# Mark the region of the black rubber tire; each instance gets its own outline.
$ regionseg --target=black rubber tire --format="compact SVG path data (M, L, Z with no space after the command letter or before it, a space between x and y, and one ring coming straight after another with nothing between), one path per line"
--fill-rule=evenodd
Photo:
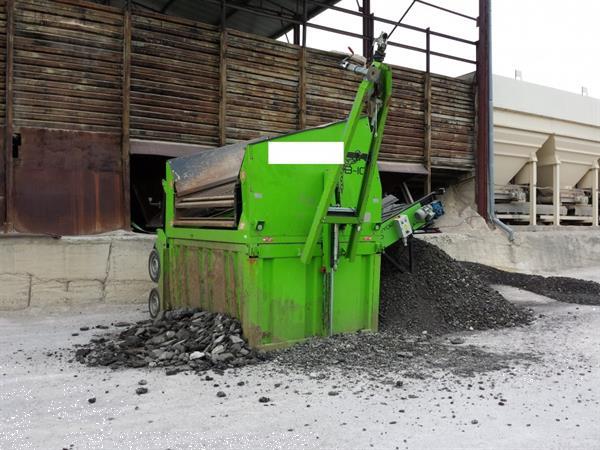
M150 278L154 282L159 282L161 267L159 254L155 247L153 248L149 256L148 263L148 269Z
M150 317L154 319L159 315L161 309L160 300L160 296L158 290L154 287L150 292L148 299L148 309Z

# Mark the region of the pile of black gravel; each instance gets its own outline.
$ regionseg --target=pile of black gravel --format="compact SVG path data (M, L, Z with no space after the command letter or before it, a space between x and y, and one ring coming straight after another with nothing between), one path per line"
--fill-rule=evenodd
M478 330L522 325L531 322L532 313L509 302L480 278L477 270L463 265L435 246L419 239L413 239L414 273L409 273L408 250L400 243L388 248L382 262L380 305L380 325L382 329L400 329L420 332L424 330L434 334L463 330Z
M125 367L157 367L166 369L168 375L182 371L202 372L210 369L222 370L232 367L237 367L258 362L258 354L249 348L247 343L243 337L240 322L223 314L211 313L197 309L181 309L165 313L162 319L140 321L116 335L93 336L90 343L77 349L75 353L77 361L92 366L105 366L115 369Z
M267 357L275 362L273 370L284 372L289 369L303 371L313 378L325 378L334 370L349 377L360 375L384 382L391 374L404 378L428 378L440 370L463 376L509 368L517 361L528 363L536 360L537 356L530 353L496 352L489 352L471 345L465 345L465 340L459 337L443 338L421 333L420 334L388 329L376 333L364 332L351 333L324 338L314 338L282 350L269 352Z
M76 351L76 360L89 366L126 367L156 367L165 369L168 375L184 371L202 372L209 369L220 370L255 363L265 359L276 361L281 368L292 367L319 371L337 368L347 372L370 372L424 368L450 367L452 361L467 361L463 366L474 372L497 369L524 355L505 355L501 357L469 347L461 347L462 339L449 345L431 338L446 332L516 326L531 322L532 312L513 305L483 281L475 271L454 260L436 247L416 238L414 242L415 273L408 272L408 251L400 244L387 249L387 255L394 259L393 263L383 257L381 281L380 333L354 333L322 339L312 339L282 351L263 354L251 350L244 339L239 321L225 315L192 309L184 309L167 312L162 319L140 321L116 335L97 336Z
M503 271L492 267L476 263L463 262L463 265L468 269L477 273L481 279L490 284L506 285L519 288L563 302L574 303L588 305L600 305L600 284L592 281L578 279L567 277L548 277Z

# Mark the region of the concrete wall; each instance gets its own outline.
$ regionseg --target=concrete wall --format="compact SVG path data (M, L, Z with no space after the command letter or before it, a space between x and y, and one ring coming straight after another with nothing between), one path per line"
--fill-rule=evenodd
M426 235L421 237L436 245L457 260L477 262L497 267L505 270L532 273L553 272L579 268L600 267L600 232L592 229L579 228L566 230L562 229L534 230L516 230L515 239L512 244L500 230L490 231L477 231L462 233L449 233Z
M101 302L124 303L146 302L149 291L154 285L147 274L147 259L154 242L154 236L120 232L101 236L53 239L49 237L0 237L0 310L13 310L49 306L76 306L80 304ZM463 191L471 192L471 179L449 191L445 199L449 212L439 224L445 233L420 236L436 245L458 260L479 262L508 270L534 273L573 269L583 267L600 267L600 231L582 228L567 231L547 228L543 231L517 230L515 241L510 243L503 232L489 229L485 223L468 205L468 198Z
M0 310L13 310L31 307L42 307L50 304L67 306L88 302L145 302L153 284L149 278L147 267L148 255L152 248L154 240L154 236L119 232L99 236L87 237L68 237L57 239L46 237L25 237L4 235L0 237Z

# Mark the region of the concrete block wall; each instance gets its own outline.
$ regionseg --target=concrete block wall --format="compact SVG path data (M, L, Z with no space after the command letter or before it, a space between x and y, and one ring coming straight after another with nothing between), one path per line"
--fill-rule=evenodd
M97 236L52 238L44 237L0 236L0 310L13 310L52 305L72 305L89 302L113 302L118 303L145 302L150 290L154 285L149 278L147 270L148 256L154 242L154 236L130 233L119 232Z
M460 233L447 233L427 235L421 237L436 245L457 260L476 262L500 268L505 270L529 273L551 273L580 268L600 267L600 231L596 228L575 227L555 229L541 227L536 230L516 231L514 241L510 243L505 234L498 230Z

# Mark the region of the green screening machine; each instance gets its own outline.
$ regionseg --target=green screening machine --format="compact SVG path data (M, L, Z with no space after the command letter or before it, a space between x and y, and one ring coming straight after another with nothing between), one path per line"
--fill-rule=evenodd
M251 346L261 348L278 347L311 337L361 330L377 330L381 256L385 248L399 240L406 241L413 231L428 226L443 210L431 195L417 202L401 204L393 197L383 198L377 165L392 88L392 72L384 62L386 34L377 39L377 49L370 65L361 64L354 56L342 60L342 67L363 76L347 120L280 136L238 143L168 161L165 181L164 228L158 230L155 247L150 257L149 267L151 278L159 284L148 296L151 317L171 308L195 307L229 314L239 319Z

